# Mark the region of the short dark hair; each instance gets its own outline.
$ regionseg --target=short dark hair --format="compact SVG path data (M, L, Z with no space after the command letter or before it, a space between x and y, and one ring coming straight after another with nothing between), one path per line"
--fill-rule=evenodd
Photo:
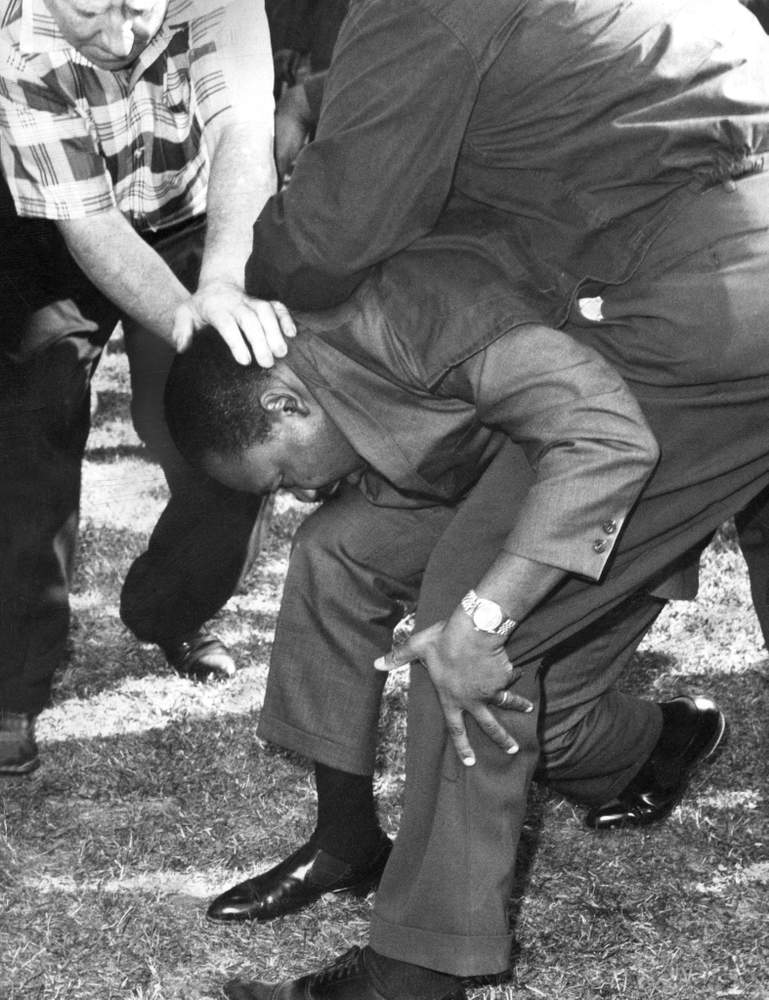
M167 379L164 398L165 416L173 441L186 460L195 466L200 466L206 454L214 453L233 455L267 439L272 425L269 415L260 405L260 396L270 377L270 371L255 364L244 366L235 361L226 343L213 328L205 328L194 335L191 345L174 359Z

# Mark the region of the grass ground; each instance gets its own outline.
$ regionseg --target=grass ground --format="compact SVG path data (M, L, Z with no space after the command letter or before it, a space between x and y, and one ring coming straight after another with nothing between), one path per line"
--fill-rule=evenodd
M70 661L57 678L53 705L38 721L44 766L28 779L0 779L0 1000L214 1000L224 979L247 970L267 980L307 971L365 938L370 901L324 900L302 914L263 926L225 927L204 922L205 901L226 886L281 858L311 832L313 784L307 763L262 745L254 736L289 539L303 512L297 504L282 502L268 547L244 590L231 600L217 625L242 667L232 683L197 687L171 673L156 649L139 645L120 625L117 610L120 581L162 508L165 492L161 473L147 462L130 428L124 357L110 352L99 373L100 403L85 468L82 528ZM730 744L663 828L601 836L586 832L574 807L539 789L532 794L513 908L517 938L511 983L477 992L477 1000L605 1000L769 999L769 809L767 798L769 743L769 669L751 607L743 565L727 529L707 554L700 601L668 609L647 639L627 676L628 687L656 700L683 691L715 694L731 718ZM403 758L403 681L390 680L384 709L377 790L385 828L397 830Z

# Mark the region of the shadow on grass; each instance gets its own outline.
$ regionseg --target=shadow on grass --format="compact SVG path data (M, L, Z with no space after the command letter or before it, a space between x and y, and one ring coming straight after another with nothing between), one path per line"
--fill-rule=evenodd
M93 428L98 428L112 421L123 421L130 420L130 402L131 396L130 389L120 390L103 388L98 391L98 405L91 422Z

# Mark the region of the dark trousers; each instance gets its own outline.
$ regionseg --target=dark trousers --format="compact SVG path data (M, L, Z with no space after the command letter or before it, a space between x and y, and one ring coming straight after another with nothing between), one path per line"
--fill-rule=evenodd
M742 511L734 517L740 546L748 568L753 605L761 628L765 645L769 648L769 490L765 490Z
M77 534L81 465L90 422L90 382L103 348L120 317L116 309L90 285L72 261L53 223L16 218L5 185L0 191L0 286L4 321L0 336L0 709L37 714L47 703L54 673L64 654L69 621L69 589ZM260 524L261 499L228 492L189 470L177 453L163 450L162 388L172 352L164 349L162 358L152 355L153 380L149 391L140 394L145 419L140 431L162 461L173 494L153 533L147 550L131 568L122 596L122 611L125 622L144 640L159 642L199 626L220 608L232 592L247 561ZM203 233L200 224L157 247L184 281L193 282L199 264ZM134 358L142 359L142 343L135 343ZM140 384L135 359L132 383ZM151 351L158 342L143 335ZM127 340L143 336L133 329Z

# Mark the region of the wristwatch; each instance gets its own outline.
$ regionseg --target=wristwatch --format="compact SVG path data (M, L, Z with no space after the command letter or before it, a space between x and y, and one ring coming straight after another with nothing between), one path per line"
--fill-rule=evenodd
M518 624L515 620L506 617L501 607L495 602L478 596L472 588L461 600L461 607L469 615L476 630L503 637L508 637Z

